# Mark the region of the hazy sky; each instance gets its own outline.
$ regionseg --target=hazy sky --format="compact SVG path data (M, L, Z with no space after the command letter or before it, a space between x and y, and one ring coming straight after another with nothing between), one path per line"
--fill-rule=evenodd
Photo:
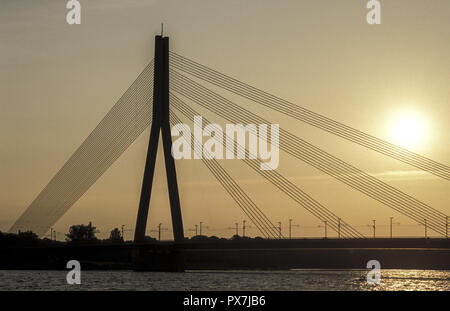
M0 231L6 231L39 193L153 57L153 42L162 22L172 50L302 106L394 143L401 143L394 130L406 116L414 115L423 128L422 138L416 138L410 149L447 165L450 161L450 72L450 2L446 0L382 0L382 25L367 25L365 0L312 0L302 1L230 0L226 1L194 0L186 1L110 0L80 1L82 6L81 25L67 25L65 0L1 0L0 7ZM114 227L134 228L149 132L148 129L55 226L61 240L71 224L92 222L101 230L100 237L106 237ZM264 108L242 101L250 109L321 148L368 172L445 213L450 214L449 183L444 180ZM279 172L363 233L372 234L368 225L376 218L380 235L388 235L389 216L395 216L397 235L422 235L423 229L412 221L313 168L281 152ZM176 161L186 236L191 234L195 224L203 220L206 234L232 236L235 222L242 222L245 216L200 161ZM321 236L323 231L318 220L244 165L236 160L222 163L274 223L281 221L285 230L290 217L299 227L293 227L293 236ZM170 230L170 218L163 162L158 158L147 231L154 230L159 223ZM171 231L163 231L163 238L171 238ZM246 231L252 235L257 233L252 227ZM132 231L126 231L126 238L132 238Z

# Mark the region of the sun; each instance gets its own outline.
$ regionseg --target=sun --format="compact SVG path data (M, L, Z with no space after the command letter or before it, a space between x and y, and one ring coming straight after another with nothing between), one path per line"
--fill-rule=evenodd
M392 138L394 144L406 148L416 149L420 147L425 143L426 125L425 119L420 115L416 113L412 112L401 112L396 115L393 119L391 123L391 128L390 130Z

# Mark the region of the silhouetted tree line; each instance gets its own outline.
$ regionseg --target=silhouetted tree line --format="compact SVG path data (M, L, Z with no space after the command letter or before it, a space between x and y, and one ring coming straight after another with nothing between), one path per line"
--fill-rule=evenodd
M81 224L79 225L72 225L66 235L66 242L55 241L45 237L41 239L34 233L32 231L20 232L16 234L12 233L5 233L0 231L0 247L26 247L37 246L69 244L102 244L111 243L116 244L125 243L122 233L118 228L114 228L110 233L110 237L102 240L97 238L96 234L100 231L89 221L88 225ZM230 238L232 239L222 238L215 236L198 235L191 238L186 238L186 240L197 241L207 241L211 242L216 241L227 241L231 240L235 241L250 240L260 240L263 239L259 237L253 238L235 235ZM151 243L157 242L156 238L146 236L144 241Z
M0 245L6 247L11 247L19 245L25 247L32 246L36 246L41 244L45 244L51 240L47 239L41 239L34 233L30 231L23 232L19 232L18 234L9 233L5 233L0 231Z
M211 242L216 241L227 241L231 240L236 241L258 240L262 240L264 238L258 237L253 238L249 237L243 237L238 235L234 235L230 238L220 238L216 236L210 236L200 235L196 235L198 236L194 236L191 238L186 238L186 240L199 241L207 241Z
M72 225L69 230L69 232L66 236L66 241L72 243L92 242L96 242L99 240L98 239L95 234L99 232L92 224L90 221L88 225Z

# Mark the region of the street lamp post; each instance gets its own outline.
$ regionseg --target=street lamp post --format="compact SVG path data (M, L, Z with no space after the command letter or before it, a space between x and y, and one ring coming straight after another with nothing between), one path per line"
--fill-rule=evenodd
M159 223L158 228L158 240L161 241L161 225L163 224Z
M393 217L390 217L390 237L392 240L393 236L393 225L392 220L393 222Z
M292 223L292 219L289 219L289 239L291 239L291 231Z
M376 220L372 220L373 222L373 236L375 240L376 237Z
M424 227L425 233L424 231L425 235L425 238L427 238L427 219L424 219Z
M340 239L341 233L341 218L338 218L338 239Z
M446 216L446 238L448 238L448 216Z

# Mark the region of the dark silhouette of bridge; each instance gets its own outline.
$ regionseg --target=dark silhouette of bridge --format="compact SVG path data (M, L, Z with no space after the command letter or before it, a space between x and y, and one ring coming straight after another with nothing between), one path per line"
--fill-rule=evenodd
M162 136L174 236L176 243L184 240L183 226L174 159L171 155L171 142L170 125L180 123L179 114L193 122L195 115L200 115L188 102L204 108L229 121L238 124L269 124L270 122L196 81L201 80L258 104L405 163L449 181L450 177L450 167L377 138L334 120L294 104L169 50L169 37L155 36L155 58L147 66L92 132L13 225L9 232L30 230L43 236L99 178L147 127L151 125L150 135L135 233L135 242L144 240L154 171L157 148L160 131ZM429 229L448 238L448 216L442 212L321 149L282 128L280 132L280 149L293 157L310 165L420 224L427 225ZM242 161L302 207L344 238L365 238L356 229L275 170L261 170L260 166L265 164L236 141L233 149L246 155ZM232 198L242 211L265 238L278 238L280 233L266 215L243 190L232 176L214 159L201 158L204 164ZM194 141L193 152L202 152L198 148L199 144ZM204 125L210 124L209 120L203 119Z

